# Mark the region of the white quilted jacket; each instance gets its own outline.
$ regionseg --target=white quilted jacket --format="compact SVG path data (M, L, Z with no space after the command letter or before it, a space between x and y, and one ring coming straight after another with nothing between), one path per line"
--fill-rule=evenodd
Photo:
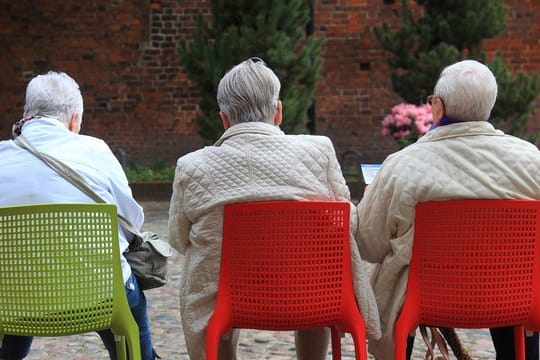
M417 202L423 201L465 198L540 199L540 152L533 144L501 132L485 121L474 121L438 127L429 132L413 144L387 158L358 206L359 224L357 237L359 246L365 259L378 264L373 275L372 282L380 313L383 336L379 341L369 341L369 350L379 360L393 360L393 327L404 298L412 246L415 206Z
M180 293L181 314L187 349L191 359L204 359L204 331L215 305L220 259L223 205L227 203L259 200L286 199L349 200L350 194L337 161L332 143L328 138L320 136L287 135L272 125L259 122L237 124L228 129L216 144L183 156L178 159L169 214L169 241L185 258ZM351 247L356 294L366 323L368 336L380 338L379 318L375 300L366 271L353 238L357 225L356 208L351 205Z

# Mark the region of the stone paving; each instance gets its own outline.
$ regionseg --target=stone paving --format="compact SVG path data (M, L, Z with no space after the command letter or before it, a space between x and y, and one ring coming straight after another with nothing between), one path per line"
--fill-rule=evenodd
M170 260L170 282L164 287L146 292L149 304L149 313L152 325L152 331L155 348L162 358L168 360L189 360L185 347L180 320L178 297L178 290L181 277L182 257L176 253ZM71 360L91 360L108 359L107 354L98 336L94 333L58 338L36 338L30 354L26 359L33 360L60 359ZM239 346L239 358L243 360L257 359L286 360L296 359L292 332L270 332L247 330L242 330ZM488 330L459 330L458 332L462 341L472 354L474 359L494 359L495 357ZM141 203L145 210L146 217L145 228L156 232L165 237L167 232L168 201L145 201ZM342 359L354 359L354 346L348 333L342 340ZM422 359L425 351L421 338L417 335L413 359ZM331 359L330 352L326 359Z

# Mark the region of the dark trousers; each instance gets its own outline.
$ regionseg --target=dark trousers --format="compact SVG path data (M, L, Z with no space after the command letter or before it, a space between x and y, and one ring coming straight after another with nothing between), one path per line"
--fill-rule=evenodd
M514 331L513 327L503 327L501 328L493 328L489 330L492 338L496 353L496 360L515 359ZM539 360L539 335L536 331L532 336L526 336L525 340L526 360Z

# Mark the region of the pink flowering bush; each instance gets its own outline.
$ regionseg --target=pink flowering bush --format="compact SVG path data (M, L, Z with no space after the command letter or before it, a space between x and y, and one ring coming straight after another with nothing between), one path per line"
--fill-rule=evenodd
M420 105L403 103L393 106L390 114L386 115L382 122L382 130L381 134L384 136L392 136L398 143L401 149L402 148L414 142L420 137L426 133L430 128L433 122L431 108L428 104Z

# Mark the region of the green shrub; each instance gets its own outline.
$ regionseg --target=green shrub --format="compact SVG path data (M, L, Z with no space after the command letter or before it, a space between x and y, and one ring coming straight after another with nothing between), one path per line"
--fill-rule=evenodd
M223 127L217 116L219 109L216 99L217 87L222 76L233 66L253 56L261 57L276 74L281 82L280 98L283 103L283 120L282 129L287 133L307 133L308 111L315 97L315 89L321 75L323 38L306 33L312 16L310 12L315 0L212 0L210 16L203 18L199 13L196 27L192 38L181 40L178 50L182 67L197 89L201 97L199 105L201 112L195 119L199 129L199 134L208 145L213 143L223 134Z
M175 166L166 164L162 161L158 161L152 166L140 165L132 163L128 164L126 171L126 175L130 183L139 182L166 181L172 181L174 177Z

